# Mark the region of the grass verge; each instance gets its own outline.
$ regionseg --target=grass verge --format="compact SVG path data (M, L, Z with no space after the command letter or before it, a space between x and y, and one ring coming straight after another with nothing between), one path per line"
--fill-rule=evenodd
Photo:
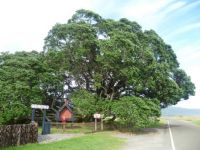
M62 134L73 133L90 133L94 131L94 124L92 123L74 123L73 126L68 125L70 124L66 125L66 126L64 129L60 123L60 125L56 127L55 125L51 127L51 134L58 133ZM39 127L38 129L38 133L41 134L42 132L42 127Z
M192 123L200 126L200 120L193 120Z
M125 141L125 140L120 138L114 137L112 136L112 132L99 132L101 133L88 134L84 136L74 138L46 144L29 144L21 146L15 147L5 148L1 150L47 150L45 149L52 150L67 150L65 149L74 150L115 150L119 150L121 146Z
M187 121L193 124L198 125L200 126L200 116L173 116L175 117L170 117L177 120L180 120Z
M163 126L167 124L166 120L163 118L159 118L159 121L156 123L149 126L148 128L158 128Z

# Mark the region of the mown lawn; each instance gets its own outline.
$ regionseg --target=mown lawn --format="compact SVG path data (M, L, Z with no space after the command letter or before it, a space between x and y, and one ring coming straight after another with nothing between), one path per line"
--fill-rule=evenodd
M100 133L87 134L84 136L74 138L60 141L46 144L29 144L21 146L16 147L12 147L3 149L4 150L67 150L65 149L72 150L119 150L121 146L125 141L126 140L115 137L112 136L112 132L98 132Z

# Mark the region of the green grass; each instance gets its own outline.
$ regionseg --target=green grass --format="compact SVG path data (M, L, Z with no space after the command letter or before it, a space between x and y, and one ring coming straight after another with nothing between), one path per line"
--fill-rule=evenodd
M174 117L170 117L177 120L180 120L187 121L193 124L198 125L200 126L200 116L176 116Z
M171 118L174 118L172 119L181 120L188 121L196 125L199 125L200 127L200 117L198 116L176 116Z
M60 124L59 127L52 126L51 129L51 134L58 133L64 134L69 133L90 133L94 131L94 125L91 123L77 123L73 124L73 125L71 128L68 124L65 128L64 130ZM40 126L38 129L38 133L41 134L42 130L42 129Z
M156 123L149 126L149 128L158 128L163 126L166 125L166 120L162 118L159 118L159 122Z
M200 126L200 120L193 120L192 123Z
M159 123L160 126L168 124L167 123L167 122L164 118L160 118Z
M191 122L196 120L200 120L200 117L198 116L185 116L179 115L181 116L179 116L170 117L177 120L180 120L191 121Z
M88 127L86 126L82 126L84 127L70 128L64 129L58 128L54 128L56 127L52 128L52 132L50 133L89 133L93 131L93 128Z
M115 137L112 136L112 132L100 132L98 133L88 134L84 136L74 138L60 141L46 144L28 144L23 146L13 147L2 149L5 150L67 150L65 149L72 150L119 150L121 146L125 141L126 140Z

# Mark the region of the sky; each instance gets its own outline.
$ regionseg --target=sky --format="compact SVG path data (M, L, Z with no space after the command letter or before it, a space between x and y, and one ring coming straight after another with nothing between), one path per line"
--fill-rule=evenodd
M189 108L200 108L200 84L199 80L200 74L200 6L200 0L72 0L74 1L66 0L0 0L0 52L10 51L8 52L23 51L29 51L34 50L41 51L44 43L44 39L47 35L49 30L57 23L67 23L67 20L79 9L86 9L91 10L106 18L116 19L123 18L127 18L130 20L138 22L143 28L145 30L153 29L161 36L166 43L171 45L175 52L181 68L184 69L191 78L196 87L196 95L189 98L189 100L180 102L175 106Z

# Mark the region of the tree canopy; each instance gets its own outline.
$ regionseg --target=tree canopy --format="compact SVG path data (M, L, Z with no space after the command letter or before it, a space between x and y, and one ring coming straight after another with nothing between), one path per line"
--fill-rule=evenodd
M0 111L0 123L5 123L14 122L22 117L27 116L27 113L29 113L31 108L30 109L30 104L33 103L41 103L42 100L44 100L44 95L40 87L41 78L44 71L43 65L40 61L40 60L39 56L37 52L30 52L32 53L24 52L18 52L14 54L12 54L4 53L0 55Z
M195 86L191 81L189 76L180 68L175 54L171 46L165 43L161 37L156 32L152 30L143 31L140 25L125 18L119 20L105 19L99 15L89 10L78 10L66 24L56 24L49 32L45 40L44 50L46 55L50 52L59 53L63 56L57 59L62 59L62 67L65 68L64 71L74 82L73 88L77 89L81 88L96 94L101 98L113 100L117 100L124 96L132 96L159 100L162 107L175 104L182 99L188 99L190 95L194 95Z

